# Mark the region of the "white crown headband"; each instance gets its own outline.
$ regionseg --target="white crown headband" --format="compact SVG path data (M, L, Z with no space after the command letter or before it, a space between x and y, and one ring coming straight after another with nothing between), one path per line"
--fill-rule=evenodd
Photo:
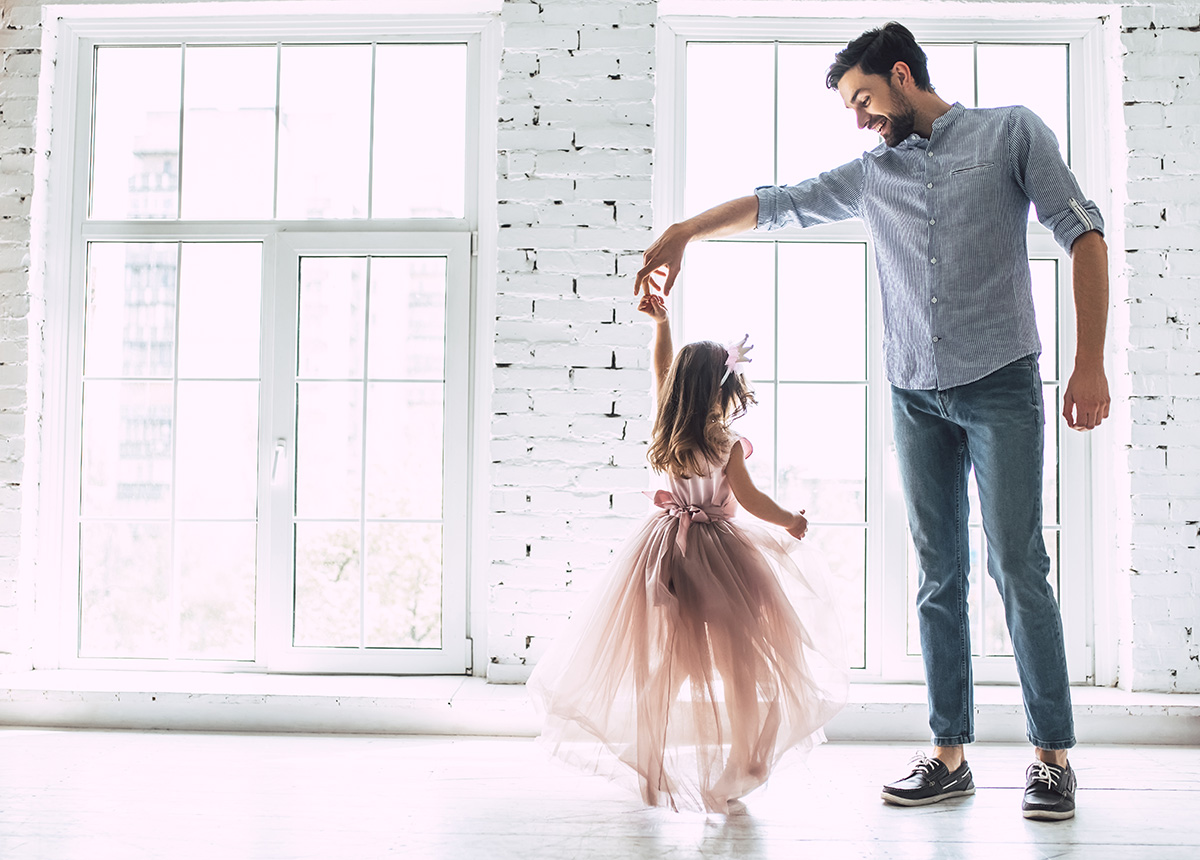
M743 373L747 371L749 363L753 360L747 356L754 345L746 345L749 335L747 334L739 341L730 341L724 345L727 355L725 363L726 370L721 379L719 384L723 385L732 372Z

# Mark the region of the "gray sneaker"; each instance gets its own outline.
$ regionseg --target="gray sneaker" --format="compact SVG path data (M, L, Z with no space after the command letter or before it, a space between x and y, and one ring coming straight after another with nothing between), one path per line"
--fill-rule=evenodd
M976 793L969 765L965 760L952 774L943 762L935 758L929 758L923 753L918 753L911 761L912 771L907 777L885 785L881 797L886 803L903 806L923 806L951 798L969 796Z
M1075 814L1075 804L1074 797L1077 785L1076 777L1068 762L1066 768L1036 760L1027 770L1026 777L1027 783L1022 804L1023 816L1028 819L1043 820L1061 820L1073 818Z

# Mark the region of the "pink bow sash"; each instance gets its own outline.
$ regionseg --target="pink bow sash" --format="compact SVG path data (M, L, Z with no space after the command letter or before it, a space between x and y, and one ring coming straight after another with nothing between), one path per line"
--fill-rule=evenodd
M700 522L728 519L729 515L723 508L684 504L669 491L661 489L652 494L648 491L644 491L644 495L651 499L654 504L679 520L676 542L682 556L686 555L687 533L693 521Z

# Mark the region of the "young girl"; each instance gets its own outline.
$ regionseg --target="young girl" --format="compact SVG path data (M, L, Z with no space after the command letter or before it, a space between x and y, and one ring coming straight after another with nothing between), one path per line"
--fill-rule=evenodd
M638 307L656 322L653 362L659 402L648 459L669 485L652 497L658 509L616 555L607 585L598 590L591 605L537 665L529 683L535 702L546 715L542 739L555 755L583 769L634 784L648 805L726 813L730 802L761 785L782 754L795 746L806 750L823 739L821 728L845 702L846 676L834 611L818 594L821 584L805 578L794 559L808 525L803 513L787 512L754 486L744 462L752 447L727 427L754 401L740 368L747 349L704 342L685 345L674 358L668 319L661 296L647 295ZM784 528L790 536L733 520L738 503L754 516Z

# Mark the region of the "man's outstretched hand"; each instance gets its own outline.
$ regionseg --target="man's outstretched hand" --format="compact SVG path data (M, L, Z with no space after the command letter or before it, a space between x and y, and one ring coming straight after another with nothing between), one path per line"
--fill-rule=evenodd
M644 265L636 274L634 294L649 295L652 290L659 291L665 296L669 294L681 268L683 256L690 237L678 224L671 226L648 247L643 256Z

